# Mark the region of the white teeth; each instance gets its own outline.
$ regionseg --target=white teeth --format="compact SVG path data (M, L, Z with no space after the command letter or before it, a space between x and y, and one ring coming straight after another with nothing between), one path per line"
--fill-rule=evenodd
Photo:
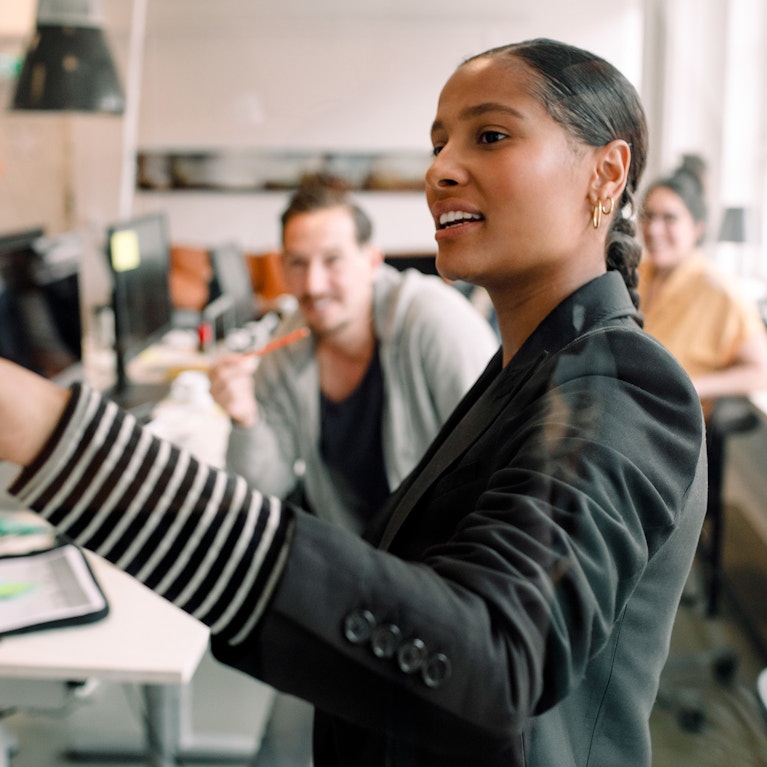
M474 214L463 211L449 211L449 212L442 214L439 219L439 225L444 226L457 221L470 220L481 220L481 216L477 214Z

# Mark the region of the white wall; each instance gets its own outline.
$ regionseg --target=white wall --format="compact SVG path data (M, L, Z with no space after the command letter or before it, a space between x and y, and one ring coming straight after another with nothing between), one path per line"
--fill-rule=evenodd
M497 44L540 34L563 37L603 52L635 75L638 69L642 25L636 22L635 3L626 3L621 10L590 15L582 3L575 13L570 4L552 17L543 15L552 2L539 4L534 15L520 2L434 3L434 14L419 3L417 19L392 5L367 9L358 2L334 3L331 18L322 12L323 3L295 3L280 6L282 14L259 12L259 4L232 1L219 13L204 12L201 3L184 0L185 24L181 30L169 20L178 18L166 0L163 18L149 14L138 141L143 148L267 147L272 149L378 151L403 149L429 152L428 133L440 87L463 57ZM284 204L284 195L227 196L142 194L136 202L137 209L160 206L169 212L175 238L199 243L233 236L251 249L273 248L278 242L276 215ZM379 243L388 251L433 250L433 230L420 194L365 195L375 222Z

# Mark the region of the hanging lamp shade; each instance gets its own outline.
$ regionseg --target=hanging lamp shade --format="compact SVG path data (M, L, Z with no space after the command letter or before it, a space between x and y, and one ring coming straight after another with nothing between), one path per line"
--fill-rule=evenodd
M13 101L13 109L33 110L124 113L125 98L112 57L102 30L103 18L98 0L39 0L36 21L36 32L27 52L19 77Z

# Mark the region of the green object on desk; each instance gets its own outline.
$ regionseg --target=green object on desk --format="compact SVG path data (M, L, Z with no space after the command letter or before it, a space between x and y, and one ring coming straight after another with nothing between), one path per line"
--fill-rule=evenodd
M3 583L0 583L0 600L11 599L22 595L34 589L35 584L31 582L7 582Z

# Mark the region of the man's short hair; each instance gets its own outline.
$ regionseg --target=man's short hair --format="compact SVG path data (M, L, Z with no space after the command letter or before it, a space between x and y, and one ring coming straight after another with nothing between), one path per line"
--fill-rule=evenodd
M372 223L368 216L351 198L347 185L343 180L323 174L319 174L305 177L291 197L287 207L281 215L281 222L283 238L286 227L291 218L300 214L337 207L345 207L353 217L357 244L362 245L368 244L372 238Z

